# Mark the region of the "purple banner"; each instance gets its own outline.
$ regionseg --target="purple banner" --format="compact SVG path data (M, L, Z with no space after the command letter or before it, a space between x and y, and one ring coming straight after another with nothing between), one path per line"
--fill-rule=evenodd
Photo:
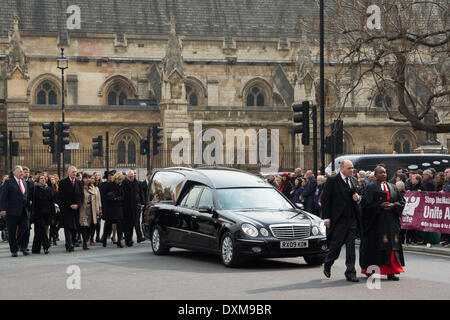
M407 191L405 197L406 204L402 215L401 224L401 228L404 229L416 230L430 232L436 232L450 234L450 193L438 193L416 192Z

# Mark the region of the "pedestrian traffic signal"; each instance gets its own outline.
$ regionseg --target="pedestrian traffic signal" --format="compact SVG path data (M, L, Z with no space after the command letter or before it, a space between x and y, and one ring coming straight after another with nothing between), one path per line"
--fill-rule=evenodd
M141 155L145 155L148 154L149 150L149 141L146 139L141 139L140 142L140 153Z
M6 156L7 154L8 138L7 133L8 132L4 131L0 133L0 156Z
M54 122L50 122L46 123L42 123L42 128L45 130L42 132L44 139L43 138L43 143L44 145L48 145L51 153L53 153L56 151L55 148L55 130Z
M163 138L163 134L161 132L163 129L163 127L161 127L154 125L152 128L152 132L153 150L153 155L157 155L159 152L159 146L163 145L163 141L159 140Z
M15 157L19 156L19 142L17 141L13 141L11 144L11 155L13 156L17 156Z
M92 137L93 147L93 156L96 157L103 157L103 136Z
M57 141L59 148L60 152L62 152L65 150L65 146L70 143L69 134L70 136L70 130L69 132L70 124L68 123L62 122L58 122L57 127L57 132L58 136Z
M301 112L298 114L294 114L293 119L294 123L302 123L294 126L292 131L296 134L302 134L302 145L309 145L310 136L309 134L310 130L309 123L309 112L310 106L309 101L303 101L302 104L293 104L293 112Z

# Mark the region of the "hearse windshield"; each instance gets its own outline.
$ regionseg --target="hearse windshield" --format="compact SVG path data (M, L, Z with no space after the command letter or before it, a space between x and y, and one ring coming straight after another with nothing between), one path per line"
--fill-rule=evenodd
M274 188L233 188L231 189L217 189L216 192L219 209L224 210L295 210L291 204L279 193Z

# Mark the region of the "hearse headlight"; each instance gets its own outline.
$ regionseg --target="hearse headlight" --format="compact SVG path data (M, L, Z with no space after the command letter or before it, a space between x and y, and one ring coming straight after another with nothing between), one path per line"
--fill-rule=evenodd
M261 235L266 237L269 236L269 233L267 229L263 228L261 228L260 231Z
M319 228L317 226L313 226L311 230L313 236L317 236L319 233Z
M245 223L241 225L241 229L243 230L246 235L253 237L257 237L258 235L258 230L253 225Z
M324 223L324 221L321 221L320 225L319 223L319 228L320 232L322 235L326 235L326 227Z

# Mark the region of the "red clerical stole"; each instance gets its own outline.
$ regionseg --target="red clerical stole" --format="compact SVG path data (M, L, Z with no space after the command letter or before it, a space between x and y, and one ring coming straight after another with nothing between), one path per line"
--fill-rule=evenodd
M387 201L390 202L390 195L388 187L386 182L382 181L378 181L379 185L380 183L381 188L387 195Z

